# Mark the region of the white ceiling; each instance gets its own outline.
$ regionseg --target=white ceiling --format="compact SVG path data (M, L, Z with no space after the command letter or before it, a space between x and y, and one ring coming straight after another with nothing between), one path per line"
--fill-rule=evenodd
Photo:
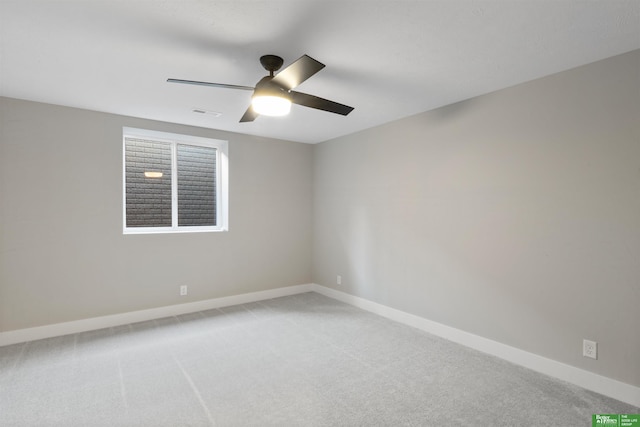
M605 58L640 48L640 0L514 0L370 1L284 0L280 1L148 0L0 0L0 95L10 97L302 142L316 143ZM324 69L296 89L355 107L355 111L345 117L294 105L291 115L282 118L260 117L253 123L237 123L250 102L251 92L166 83L168 77L252 86L266 73L259 63L259 56L270 53L282 56L286 66L305 53L326 64ZM223 113L220 117L192 112L195 108Z

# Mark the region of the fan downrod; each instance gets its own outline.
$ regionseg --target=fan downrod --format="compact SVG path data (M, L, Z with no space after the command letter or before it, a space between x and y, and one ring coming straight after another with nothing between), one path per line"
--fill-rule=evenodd
M265 55L260 57L260 62L265 69L271 73L269 74L273 77L275 71L279 70L283 64L283 59L276 55Z

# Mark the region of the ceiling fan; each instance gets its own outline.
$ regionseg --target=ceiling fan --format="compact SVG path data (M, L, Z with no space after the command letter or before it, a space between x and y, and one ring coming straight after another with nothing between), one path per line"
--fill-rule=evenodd
M269 71L269 75L262 78L255 87L177 79L168 78L166 82L188 84L253 91L252 103L241 118L239 122L252 122L260 115L280 116L288 114L292 103L346 116L355 108L315 96L292 90L325 67L325 65L307 55L304 55L275 75L273 74L280 69L283 63L283 59L275 55L265 55L260 58L260 62L265 69Z

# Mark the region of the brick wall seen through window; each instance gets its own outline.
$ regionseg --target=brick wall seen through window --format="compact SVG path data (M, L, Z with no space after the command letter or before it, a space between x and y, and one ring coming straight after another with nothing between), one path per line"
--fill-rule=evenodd
M193 226L216 225L216 190L215 185L216 163L216 150L212 148L177 144L178 197L178 226Z
M125 146L126 182L126 227L172 227L172 202L171 145L166 143L127 138ZM147 177L144 173L154 172L162 175Z

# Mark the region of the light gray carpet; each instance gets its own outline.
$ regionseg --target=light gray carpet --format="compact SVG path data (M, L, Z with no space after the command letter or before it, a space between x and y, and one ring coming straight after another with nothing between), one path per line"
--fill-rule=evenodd
M531 426L590 426L593 413L639 413L637 408L536 373L314 293L288 297L4 347L0 348L0 426L233 426Z

